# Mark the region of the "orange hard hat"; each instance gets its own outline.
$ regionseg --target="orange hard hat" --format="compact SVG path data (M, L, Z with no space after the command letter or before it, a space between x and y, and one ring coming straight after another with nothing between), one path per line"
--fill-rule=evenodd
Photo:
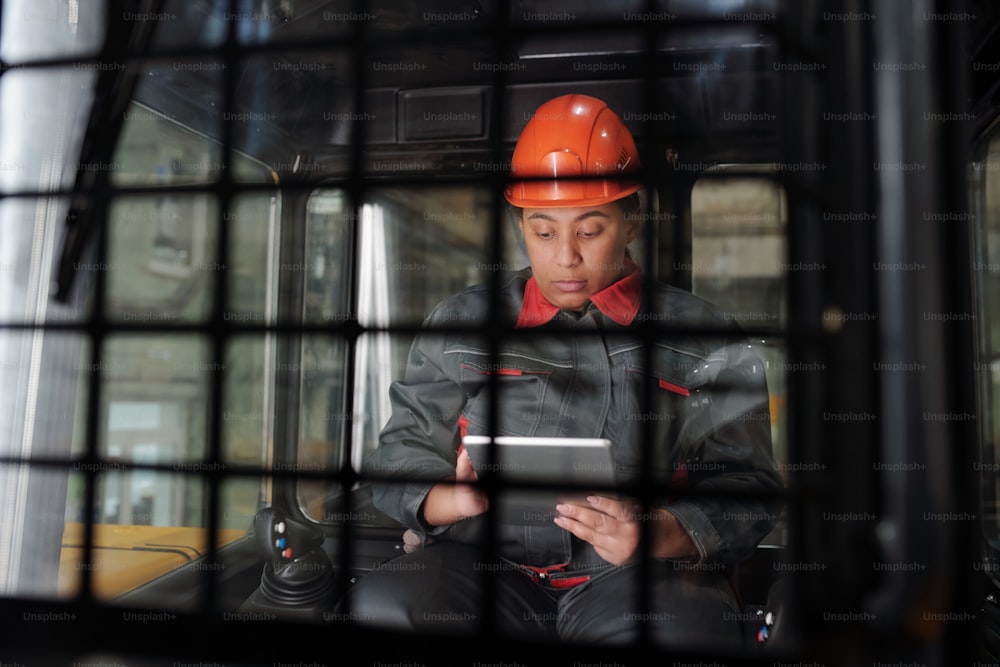
M505 188L505 197L513 206L537 208L590 206L610 203L638 191L642 184L635 178L640 166L634 139L622 120L602 100L586 95L570 94L557 97L541 105L522 131L512 156L511 175L516 179ZM518 177L546 180L516 180Z

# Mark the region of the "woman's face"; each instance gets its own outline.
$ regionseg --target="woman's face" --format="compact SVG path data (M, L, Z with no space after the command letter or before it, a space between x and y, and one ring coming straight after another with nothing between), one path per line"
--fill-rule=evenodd
M614 202L606 205L576 208L523 208L520 223L534 277L544 297L556 307L581 312L590 296L609 286L625 275L625 258L626 246L635 236L638 225L637 221L626 222L620 205Z

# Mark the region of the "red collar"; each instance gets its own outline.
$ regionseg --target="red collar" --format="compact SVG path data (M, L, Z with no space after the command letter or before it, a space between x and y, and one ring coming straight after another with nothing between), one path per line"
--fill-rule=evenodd
M626 268L631 270L628 275L590 297L590 301L605 315L621 326L630 326L640 307L642 277L639 266L626 258ZM524 296L516 327L521 328L540 326L553 318L560 309L546 300L537 284L535 277L531 276L525 286Z

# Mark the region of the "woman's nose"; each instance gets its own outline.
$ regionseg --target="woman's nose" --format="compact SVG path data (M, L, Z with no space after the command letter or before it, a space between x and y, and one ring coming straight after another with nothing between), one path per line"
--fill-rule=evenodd
M556 261L559 266L566 267L571 267L576 265L579 261L580 257L575 237L561 239L557 248Z

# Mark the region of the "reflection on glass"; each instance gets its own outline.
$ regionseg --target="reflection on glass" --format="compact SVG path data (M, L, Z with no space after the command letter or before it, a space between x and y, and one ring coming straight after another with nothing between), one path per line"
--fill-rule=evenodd
M784 275L786 268L786 244L787 208L784 190L777 182L767 178L734 177L725 179L703 179L694 184L691 194L692 263L690 268L693 291L730 313L730 317L748 328L776 328L784 322Z
M234 178L245 182L274 183L270 168L240 152L231 151L232 164L224 163L221 144L176 122L173 118L140 103L132 102L123 116L125 121L113 161L112 182L119 186L165 186L207 184L217 182L225 166L231 169ZM194 76L219 76L210 72L221 71L221 63L186 63L182 61L167 61L146 64L151 74L149 81L181 79ZM208 128L212 135L218 136L218 127ZM174 84L184 88L184 83L179 81Z
M977 311L985 315L978 320L978 349L976 370L980 394L979 426L982 440L986 445L982 454L982 462L977 464L980 473L982 485L985 536L993 549L1000 549L1000 521L997 516L1000 505L1000 487L998 483L1000 467L1000 373L1000 308L1000 133L994 130L987 144L978 155L971 174L973 192L970 198L976 208L974 217L976 245L974 262L978 291Z
M222 165L221 145L182 126L170 118L157 111L133 101L124 115L125 122L115 153L112 181L117 186L139 185L150 186L164 186L212 183L218 179ZM167 62L150 66L177 76Z
M225 17L230 8L229 0L202 2L192 2L181 0L172 0L162 4L162 12L132 12L130 18L134 21L152 21L158 28L151 31L149 51L153 53L159 50L164 50L195 46L218 46L224 43L227 37Z
M770 416L772 431L772 444L774 457L786 482L791 475L791 469L785 433L787 432L787 393L785 375L790 372L802 373L821 372L824 367L817 368L812 365L797 368L793 368L787 361L785 349L783 345L769 345L765 343L758 346L756 350L764 361L769 390Z
M107 313L124 321L159 323L207 318L211 308L215 281L220 273L215 262L217 240L218 210L214 197L202 194L189 195L165 194L152 197L118 197L112 205L109 223L108 262L99 268L107 271Z
M247 153L253 155L274 154L275 143L283 141L284 133L278 128L293 128L301 136L312 137L319 142L327 142L335 131L342 131L355 122L371 123L371 118L343 111L343 106L353 104L353 90L344 80L353 70L353 62L345 51L330 49L303 52L287 51L249 54L239 63L241 84L235 91L232 113L223 115L234 143ZM327 163L311 159L306 155L287 152L268 166L279 174L291 174L317 182L330 174ZM236 170L237 180L252 180L260 176ZM344 118L354 122L343 123Z
M691 194L692 260L689 268L675 263L674 270L689 270L692 278L692 291L726 311L726 317L751 333L755 330L775 330L783 327L785 320L787 253L787 204L784 188L771 178L741 175L728 178L706 178L694 183ZM788 460L784 431L786 403L785 376L789 369L782 341L751 335L751 343L765 364L768 382L774 455L780 465ZM743 172L755 166L737 165Z

